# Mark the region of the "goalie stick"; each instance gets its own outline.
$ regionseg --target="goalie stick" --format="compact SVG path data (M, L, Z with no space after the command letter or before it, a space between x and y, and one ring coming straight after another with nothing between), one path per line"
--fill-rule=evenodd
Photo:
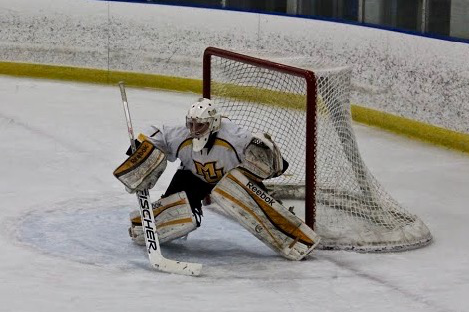
M145 233L145 242L150 262L153 268L163 272L194 276L199 276L203 265L196 263L190 263L173 260L165 258L161 253L158 236L156 229L154 217L148 188L144 190L136 192L140 210L140 214ZM120 90L125 114L132 152L135 152L136 148L133 129L126 95L124 82L119 82L119 86Z

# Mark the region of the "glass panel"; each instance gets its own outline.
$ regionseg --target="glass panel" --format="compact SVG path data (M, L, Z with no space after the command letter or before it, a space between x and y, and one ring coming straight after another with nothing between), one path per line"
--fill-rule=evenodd
M469 39L469 0L171 0L146 0L150 2L162 4L197 6L230 9L245 11L293 15L324 18L359 22L359 14L364 23L393 28L398 30L402 30L456 37L463 39ZM133 0L138 3L144 0Z
M450 27L451 5L451 0L428 0L428 8L427 27L426 31L431 33L448 36L450 35ZM467 13L469 14L469 4Z

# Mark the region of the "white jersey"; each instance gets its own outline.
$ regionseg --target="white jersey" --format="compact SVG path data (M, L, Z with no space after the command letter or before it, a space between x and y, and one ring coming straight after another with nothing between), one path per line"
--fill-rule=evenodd
M173 162L180 158L181 162L180 169L189 170L196 176L208 183L215 184L222 178L224 174L240 164L245 158L244 152L246 147L250 142L252 138L252 134L248 131L239 127L228 119L223 118L218 132L212 146L207 146L198 152L194 152L192 148L192 141L189 130L184 126L164 126L160 128L153 126L144 133L152 143L166 154L169 161Z

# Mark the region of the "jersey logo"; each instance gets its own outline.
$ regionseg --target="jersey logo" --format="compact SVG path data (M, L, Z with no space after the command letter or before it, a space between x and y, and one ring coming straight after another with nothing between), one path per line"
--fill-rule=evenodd
M196 171L197 174L204 177L205 180L209 183L213 183L217 182L223 177L224 173L224 168L216 168L216 161L214 162L210 162L203 164L198 162L194 160Z

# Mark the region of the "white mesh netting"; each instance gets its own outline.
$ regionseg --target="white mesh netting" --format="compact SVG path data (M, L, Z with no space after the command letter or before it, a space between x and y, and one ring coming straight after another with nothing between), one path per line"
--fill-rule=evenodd
M268 132L279 146L285 159L289 162L290 166L283 176L266 182L271 185L272 195L278 198L304 198L305 170L307 163L310 167L314 162L305 160L306 144L315 144L306 140L306 122L316 122L316 207L315 230L321 237L321 247L325 249L340 249L362 251L393 251L410 249L425 245L431 241L432 237L427 227L418 217L409 213L387 193L366 167L360 155L351 123L349 95L351 83L351 71L348 67L329 68L316 64L309 68L315 73L317 83L316 120L306 120L306 79L275 70L247 64L240 60L232 60L213 55L211 59L211 69L210 96L222 113L238 124L254 132Z

